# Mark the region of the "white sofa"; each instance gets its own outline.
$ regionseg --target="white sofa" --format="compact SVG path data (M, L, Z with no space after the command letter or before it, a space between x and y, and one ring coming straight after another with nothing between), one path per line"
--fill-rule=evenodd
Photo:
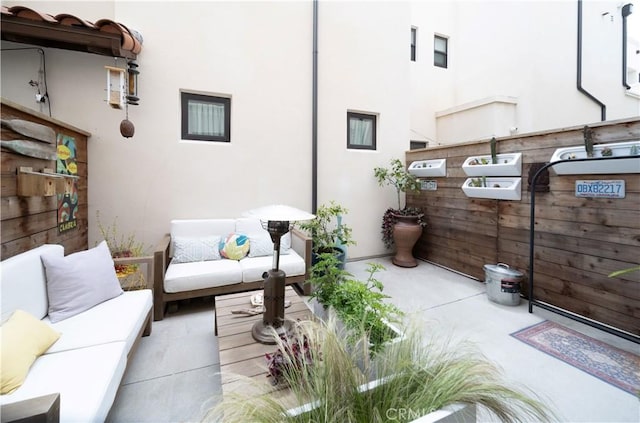
M268 233L262 226L258 219L248 218L236 219L191 219L171 220L171 233L166 235L156 249L154 255L154 320L163 320L167 302L206 296L212 296L258 289L263 286L263 273L272 268L273 258L273 247ZM173 257L177 238L202 240L220 237L222 241L231 234L242 234L248 237L249 241L248 255L240 260L221 258L176 263ZM296 229L293 229L282 237L279 267L286 273L286 284L298 283L307 294L309 289L306 283L311 267L311 238Z
M44 245L4 260L1 264L1 307L3 324L17 310L22 310L39 319L61 334L59 339L42 355L38 357L30 368L24 383L16 391L0 396L4 422L7 414L18 415L21 408L25 414L34 413L34 398L59 393L59 419L63 422L103 422L107 417L123 377L129 359L142 334L151 334L152 293L150 289L125 292L75 315L53 323L48 315L49 308L46 273L41 256L64 257L64 248L60 245Z

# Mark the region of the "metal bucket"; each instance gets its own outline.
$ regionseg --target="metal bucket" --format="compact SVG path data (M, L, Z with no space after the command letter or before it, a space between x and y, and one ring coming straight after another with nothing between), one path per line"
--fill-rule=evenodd
M495 265L491 264L484 265L486 290L489 300L499 304L514 306L520 304L520 284L524 277L523 273L511 268L507 264L499 263Z

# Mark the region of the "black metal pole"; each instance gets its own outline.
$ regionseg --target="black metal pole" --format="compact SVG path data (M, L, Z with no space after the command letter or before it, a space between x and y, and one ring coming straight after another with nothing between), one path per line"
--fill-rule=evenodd
M318 0L313 0L313 30L312 53L312 213L316 213L317 209L318 197Z

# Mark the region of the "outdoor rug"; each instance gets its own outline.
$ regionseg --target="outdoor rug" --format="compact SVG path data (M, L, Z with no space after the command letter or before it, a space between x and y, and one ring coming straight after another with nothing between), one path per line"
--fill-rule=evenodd
M535 348L561 360L631 394L636 395L640 392L640 356L617 348L550 321L545 321L510 334L515 338Z

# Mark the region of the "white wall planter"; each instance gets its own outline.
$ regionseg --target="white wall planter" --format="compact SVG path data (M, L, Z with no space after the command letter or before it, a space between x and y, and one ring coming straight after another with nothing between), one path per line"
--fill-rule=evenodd
M411 163L408 169L408 172L418 177L442 177L446 176L446 159L435 159L431 160L427 160L415 161Z
M503 154L497 154L497 164L491 164L492 159L491 155L483 156L471 156L466 159L462 166L463 169L468 176L521 176L522 172L522 153L507 153Z
M479 187L473 186L473 181L481 178L467 178L462 187L464 193L469 197L508 200L521 200L521 178L517 177L486 177L486 187Z
M610 174L633 173L640 173L640 141L631 141L626 142L594 145L594 158L602 158L602 152L605 148L609 148L612 152L612 156L629 156L628 159L593 161L589 161L570 163L561 163L551 167L555 173L560 175L571 174ZM584 146L575 146L556 149L549 162L555 162L560 160L575 159L584 159L588 157ZM636 151L632 151L634 146Z

